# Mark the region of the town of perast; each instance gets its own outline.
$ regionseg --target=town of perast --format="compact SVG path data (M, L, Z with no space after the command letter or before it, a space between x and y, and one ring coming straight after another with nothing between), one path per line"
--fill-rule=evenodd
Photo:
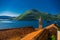
M60 0L0 0L0 40L60 40Z

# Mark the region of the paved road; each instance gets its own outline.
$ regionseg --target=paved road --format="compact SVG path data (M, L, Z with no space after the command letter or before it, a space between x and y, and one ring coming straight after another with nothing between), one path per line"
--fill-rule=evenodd
M57 39L60 40L60 31L58 31L57 37L58 35Z

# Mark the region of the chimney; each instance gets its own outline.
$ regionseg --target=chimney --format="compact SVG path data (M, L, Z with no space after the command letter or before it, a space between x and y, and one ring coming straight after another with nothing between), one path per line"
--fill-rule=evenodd
M39 29L42 29L42 17L40 15L39 24Z

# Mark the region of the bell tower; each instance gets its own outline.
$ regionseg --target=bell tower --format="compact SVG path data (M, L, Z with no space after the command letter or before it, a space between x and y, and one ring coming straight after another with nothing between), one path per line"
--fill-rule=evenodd
M42 29L42 17L40 15L39 24L39 29Z

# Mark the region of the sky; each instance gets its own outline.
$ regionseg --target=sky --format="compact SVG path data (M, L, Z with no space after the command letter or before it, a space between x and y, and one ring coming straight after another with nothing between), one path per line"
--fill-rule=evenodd
M52 14L56 14L60 12L60 1L58 0L0 0L0 16L3 15L16 16L17 16L23 13L27 10L34 9L36 9L43 12L47 12Z

